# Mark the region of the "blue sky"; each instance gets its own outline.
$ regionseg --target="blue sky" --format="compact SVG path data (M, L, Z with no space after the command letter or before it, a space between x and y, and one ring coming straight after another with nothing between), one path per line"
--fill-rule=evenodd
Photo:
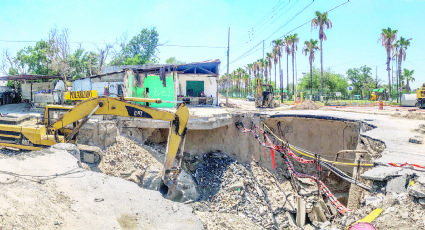
M0 40L29 41L46 38L48 31L53 27L69 27L73 49L81 44L85 49L94 50L106 43L114 43L125 31L132 37L145 27L156 27L160 36L160 42L169 45L195 45L219 47L227 47L227 29L231 27L230 44L230 71L263 57L262 41L264 40L265 52L270 52L272 40L282 36L313 18L315 10L327 11L348 0L270 0L257 1L251 0L201 0L121 1L110 0L96 1L80 0L66 1L16 1L0 1ZM351 0L346 4L330 12L329 17L333 23L333 28L326 32L328 40L324 42L324 68L330 68L333 72L345 74L348 68L366 65L373 67L373 76L377 66L379 78L387 82L387 74L385 70L386 53L378 40L382 28L398 29L399 36L413 39L407 51L407 58L402 67L415 70L413 88L416 88L425 81L425 58L420 51L425 50L423 22L425 21L425 0L383 0L379 1ZM197 48L161 46L159 50L160 63L171 57L187 62L201 61L216 58L221 60L221 74L226 72L226 48ZM300 38L297 56L297 77L309 71L308 60L300 51L305 40L318 37L318 32L311 29L308 23L294 31ZM0 51L9 50L13 55L17 50L34 43L8 42L0 42ZM319 53L316 53L315 67L320 65ZM286 64L286 59L281 60Z

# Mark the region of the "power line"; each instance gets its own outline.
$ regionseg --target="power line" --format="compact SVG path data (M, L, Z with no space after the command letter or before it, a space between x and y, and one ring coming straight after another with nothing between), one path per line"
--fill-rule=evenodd
M263 31L264 31L264 29L266 28L268 28L263 26L267 25L268 24L272 24L283 15L285 14L297 4L294 4L291 6L285 11L279 15L280 16L275 19L275 20L270 23L268 22L272 20L275 15L279 13L279 11L284 9L284 8L289 4L285 5L277 12L273 15L271 16L269 20L264 21L264 22L258 29L257 27L258 32L254 32L254 33L259 34ZM263 30L262 30L260 31L261 28L265 27L264 28ZM290 3L290 2L291 1L287 2ZM255 36L254 34L253 38Z
M280 30L283 28L292 21L303 12L310 6L314 3L314 0L306 6L300 11L296 14L289 20L286 22L274 32L265 39L266 40L267 40Z
M286 22L285 23L284 25L279 28L265 39L263 40L267 40L277 32L280 30L290 22L293 20L304 11L311 5L315 2L313 1L306 6L299 12L296 14L290 19ZM259 45L263 42L261 41L249 50L237 58L232 61L231 63L233 63L238 60L249 54L249 53Z
M280 37L281 38L282 38L292 32L311 22L312 19L310 19L310 20L304 23L299 26L298 26L291 30L287 32L287 33ZM350 2L349 1L349 0L346 1L348 2L345 2L325 12L327 13L332 11Z
M177 47L193 48L221 48L226 49L227 47L216 46L212 46L198 45L180 45L172 44L168 45L164 44L165 45L157 45L160 46Z
M267 25L269 21L273 19L273 17L287 6L290 2L291 1L286 2L289 3L284 5L283 6L284 0L273 7L270 13L268 13L260 20L258 22L255 26L252 27L252 37L249 36L247 41L246 42L241 39L237 42L239 43L246 44L250 43L255 36L257 34L261 32L256 32L256 31L261 29L266 23ZM273 8L280 4L276 9Z
M239 57L235 59L230 62L231 64L233 63L241 58L242 58L257 47L261 44L262 44L262 41L261 41L255 45L249 50L243 54L239 56Z
M225 49L227 47L217 46L198 45L187 45L169 44L159 44L158 46L176 47L195 48L221 48ZM0 42L13 43L36 43L40 41L26 40L0 40ZM69 43L79 44L83 43L88 44L93 44L95 45L101 43L107 43L105 42L96 42L78 41L72 41Z

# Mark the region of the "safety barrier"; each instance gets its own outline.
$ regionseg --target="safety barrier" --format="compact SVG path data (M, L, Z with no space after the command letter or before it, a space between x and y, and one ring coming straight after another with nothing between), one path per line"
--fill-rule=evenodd
M263 135L266 141L262 142L259 137L255 130L245 128L242 123L238 123L237 126L243 133L251 132L257 140L262 146L271 150L273 168L275 168L274 151L279 152L281 156L284 160L286 164L291 175L299 178L309 178L319 184L320 189L323 193L330 201L331 204L339 213L344 214L348 211L352 211L343 205L342 205L335 196L319 178L313 175L303 174L296 171L295 170L292 164L289 160L287 154L298 160L306 164L312 164L316 163L318 166L318 170L321 170L317 161L306 160L301 158L295 157L293 153L289 155L289 148L286 146L278 146L273 144L270 139L265 133L262 129L257 126L253 127L261 132Z

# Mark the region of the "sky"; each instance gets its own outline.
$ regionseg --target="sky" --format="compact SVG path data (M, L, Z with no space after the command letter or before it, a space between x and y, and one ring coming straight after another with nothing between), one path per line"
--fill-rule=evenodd
M195 62L213 59L221 59L220 74L226 74L228 31L230 27L230 72L263 57L263 39L264 41L264 53L271 52L271 41L290 33L297 33L300 39L296 56L297 67L296 71L298 79L309 70L308 58L301 52L304 42L312 38L318 40L318 31L311 29L310 23L315 11L328 11L333 27L325 32L328 39L323 44L323 54L324 68L344 75L349 68L355 68L365 65L373 68L373 78L376 74L385 83L389 82L386 70L386 52L378 39L383 28L391 27L398 30L398 37L412 38L410 46L407 50L407 57L401 68L415 69L414 76L416 80L411 87L415 89L425 82L425 57L421 51L425 50L425 42L419 42L425 38L425 30L423 29L425 0L306 0L149 0L119 1L115 0L29 1L0 1L0 52L7 50L13 55L20 49L46 37L51 28L69 28L73 50L81 46L87 50L96 50L107 43L113 44L126 32L130 38L144 28L157 27L160 45L158 56L160 63L164 63L167 58L172 57L185 62ZM320 68L320 53L316 53L315 66ZM283 72L286 73L286 56L282 61Z

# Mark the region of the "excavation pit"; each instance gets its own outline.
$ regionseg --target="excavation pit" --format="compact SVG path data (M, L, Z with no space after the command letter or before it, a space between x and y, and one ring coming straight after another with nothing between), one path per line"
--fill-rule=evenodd
M251 133L243 133L235 126L235 122L242 122L248 129L254 124L266 130L264 124L279 138L307 151L319 154L320 158L332 161L347 163L354 163L356 157L355 150L366 150L373 147L375 153L379 154L386 146L382 143L362 135L375 127L360 121L318 116L280 114L276 115L246 114L234 114L220 125L214 124L209 128L205 125L197 126L196 122L189 122L189 129L186 136L185 151L186 155L201 157L206 153L223 153L242 164L259 163L263 167L272 170L272 162L269 150L264 153L264 148L257 142ZM80 141L103 146L111 145L117 135L121 135L140 143L157 145L166 143L168 134L168 124L164 122L153 122L150 128L148 124L126 120L119 120L115 121L105 121L87 126L90 128L82 131ZM321 173L321 179L345 206L348 202L350 183L323 169ZM297 172L317 175L317 167L313 165L304 165L291 160ZM276 169L286 171L286 167L280 156L275 153ZM336 165L349 176L353 176L353 166ZM371 162L373 156L366 154L361 161L362 163ZM275 143L279 144L278 139L268 134ZM95 143L97 138L105 143ZM349 150L342 153L336 154L343 150Z

